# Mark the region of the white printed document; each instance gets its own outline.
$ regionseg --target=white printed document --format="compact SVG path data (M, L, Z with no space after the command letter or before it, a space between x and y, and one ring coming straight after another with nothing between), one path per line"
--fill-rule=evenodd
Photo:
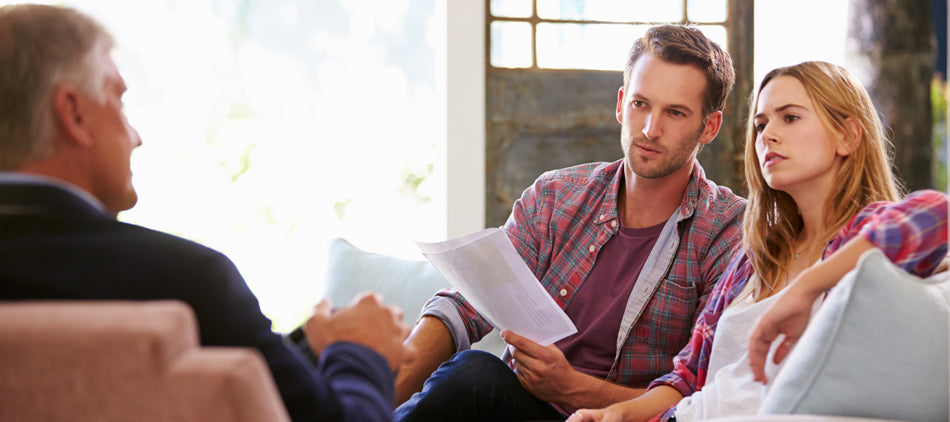
M424 255L473 306L483 316L498 330L508 330L525 337L545 347L578 331L576 327L539 282L512 245L506 234L498 228L489 228L463 237L442 242L430 243L417 242Z

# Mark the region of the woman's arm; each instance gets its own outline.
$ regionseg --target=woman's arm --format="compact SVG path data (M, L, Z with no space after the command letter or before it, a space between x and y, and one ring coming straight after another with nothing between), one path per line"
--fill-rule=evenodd
M684 397L678 390L670 386L663 385L652 389L637 398L615 404L603 409L580 409L571 416L566 422L634 422L647 421L655 417L680 401Z
M847 243L829 258L803 271L780 295L764 314L760 316L750 337L749 350L749 360L755 380L763 383L767 382L764 369L768 352L772 343L780 333L786 336L776 350L773 359L776 364L782 361L804 332L810 318L812 306L821 293L835 286L840 279L855 267L859 259L864 252L875 246L863 237L856 237Z
M846 225L828 246L826 259L801 273L759 319L750 337L749 350L750 363L756 380L766 382L764 370L766 356L772 341L781 333L787 337L777 349L773 360L777 363L783 359L803 333L809 320L812 306L818 295L836 285L841 278L855 267L860 256L869 249L878 248L896 265L909 273L923 277L930 275L947 254L948 219L948 199L945 194L931 189L912 193L899 203L874 203L865 208Z

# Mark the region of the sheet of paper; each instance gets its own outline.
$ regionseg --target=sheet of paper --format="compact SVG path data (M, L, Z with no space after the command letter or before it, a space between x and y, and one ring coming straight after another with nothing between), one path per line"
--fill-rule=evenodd
M424 255L471 304L499 330L509 330L544 346L549 345L576 332L576 327L539 282L517 252L504 232L497 228L489 228L460 238L434 243L417 242Z

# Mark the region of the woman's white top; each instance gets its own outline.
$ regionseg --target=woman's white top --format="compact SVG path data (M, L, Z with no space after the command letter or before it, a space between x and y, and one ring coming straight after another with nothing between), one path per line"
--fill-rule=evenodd
M754 381L748 357L748 340L755 322L775 300L777 294L756 303L750 291L757 276L753 275L740 295L738 301L730 304L720 317L714 337L707 374L706 384L698 391L680 401L675 411L677 422L700 420L723 416L755 414L758 410L767 390L767 385ZM769 380L774 379L782 365L775 365L772 360L775 349L785 337L781 335L773 343L768 354L765 371ZM823 298L823 294L816 302L812 310L813 315Z

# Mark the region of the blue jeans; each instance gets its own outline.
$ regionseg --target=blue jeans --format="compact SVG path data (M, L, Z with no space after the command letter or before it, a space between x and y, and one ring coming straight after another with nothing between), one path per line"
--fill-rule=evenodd
M422 391L418 392L394 411L394 421L399 422L466 421L563 421L567 418L551 405L536 398L522 387L515 374L501 359L490 353L477 350L469 350L458 353L450 360L439 367L424 384Z

